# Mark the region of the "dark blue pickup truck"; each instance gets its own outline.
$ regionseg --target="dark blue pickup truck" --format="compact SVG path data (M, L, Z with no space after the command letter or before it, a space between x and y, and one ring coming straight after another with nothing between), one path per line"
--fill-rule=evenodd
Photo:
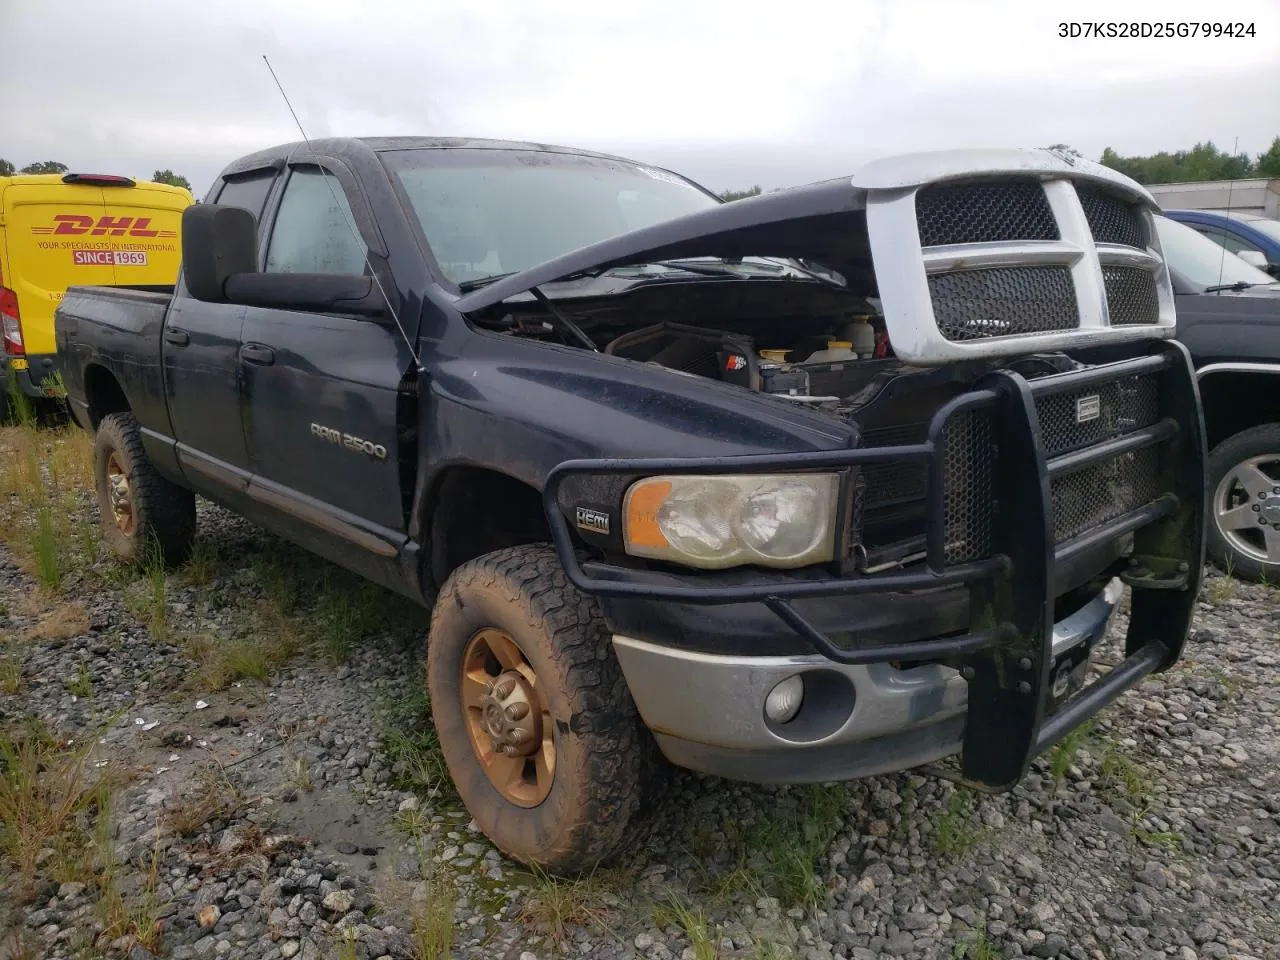
M432 609L426 679L443 753L464 801L488 837L515 858L560 872L587 868L629 842L664 763L757 782L831 781L920 766L958 753L960 777L981 790L1009 790L1034 757L1183 649L1203 567L1205 445L1198 392L1186 350L1174 340L1173 294L1144 188L1096 165L1042 151L967 151L903 156L836 179L731 203L664 169L584 151L522 143L407 138L321 141L280 146L235 161L183 219L184 266L175 290L72 288L57 311L58 356L75 420L95 433L98 500L112 546L126 558L157 547L169 563L183 560L195 534L194 495L203 496ZM1126 584L1133 590L1127 637L1118 665L1089 682L1089 666Z

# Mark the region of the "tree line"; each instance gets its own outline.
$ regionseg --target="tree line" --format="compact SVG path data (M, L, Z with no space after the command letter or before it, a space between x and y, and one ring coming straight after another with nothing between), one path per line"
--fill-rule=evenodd
M1191 149L1172 152L1163 151L1152 155L1124 157L1109 147L1103 150L1100 162L1144 184L1196 181L1229 180L1247 178L1280 178L1280 137L1276 137L1266 151L1255 156L1244 153L1232 153L1220 149L1210 141L1195 144Z
M33 162L17 169L12 162L6 159L0 158L0 176L12 176L16 174L59 174L68 172L68 167L63 163L50 160ZM185 188L191 190L191 183L186 177L167 169L156 170L151 177L151 181Z
M1176 182L1224 180L1248 178L1280 178L1280 136L1277 136L1266 151L1255 156L1221 150L1211 141L1196 144L1189 150L1165 151L1145 156L1124 156L1109 147L1104 149L1099 162L1128 176L1142 184L1156 184ZM746 190L728 190L718 194L724 201L732 201L761 194L761 187L756 185ZM1067 144L1053 144L1047 149L1056 149L1079 157L1084 155Z

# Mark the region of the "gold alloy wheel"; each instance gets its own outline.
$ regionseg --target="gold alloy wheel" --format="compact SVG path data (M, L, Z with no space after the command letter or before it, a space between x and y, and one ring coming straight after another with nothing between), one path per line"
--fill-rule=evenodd
M545 692L535 672L514 640L501 629L488 628L480 630L469 640L463 656L459 694L472 747L491 784L510 802L525 809L538 806L549 794L555 774L556 755L552 721Z
M109 500L115 524L121 533L127 537L132 536L135 524L135 517L129 478L117 454L113 452L109 456L106 467L106 476Z

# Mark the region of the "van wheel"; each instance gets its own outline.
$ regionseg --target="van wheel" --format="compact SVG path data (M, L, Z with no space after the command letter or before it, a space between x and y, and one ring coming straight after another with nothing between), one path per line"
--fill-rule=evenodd
M118 557L126 561L145 563L157 552L165 566L177 566L189 556L196 531L196 516L194 495L159 476L143 449L139 425L131 413L116 413L104 417L98 426L95 443L94 470L98 507L107 544Z
M462 565L447 578L435 604L428 641L427 682L433 719L447 766L465 806L491 841L514 860L555 873L572 874L593 868L636 838L629 825L649 794L647 789L665 764L635 708L596 603L570 585L554 552L543 545L498 550Z
M1215 565L1228 574L1250 581L1280 581L1280 424L1267 424L1243 431L1222 442L1211 452L1208 463L1209 522L1206 548Z

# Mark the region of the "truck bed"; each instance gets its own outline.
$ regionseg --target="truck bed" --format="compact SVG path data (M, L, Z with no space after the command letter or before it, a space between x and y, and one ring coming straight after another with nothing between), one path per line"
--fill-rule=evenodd
M161 330L174 290L173 286L120 287L80 286L68 289L55 314L56 367L62 378L73 415L85 426L97 423L87 404L86 378L92 376L96 366L112 373L118 383L128 384L130 406L143 422L167 422L161 364Z

